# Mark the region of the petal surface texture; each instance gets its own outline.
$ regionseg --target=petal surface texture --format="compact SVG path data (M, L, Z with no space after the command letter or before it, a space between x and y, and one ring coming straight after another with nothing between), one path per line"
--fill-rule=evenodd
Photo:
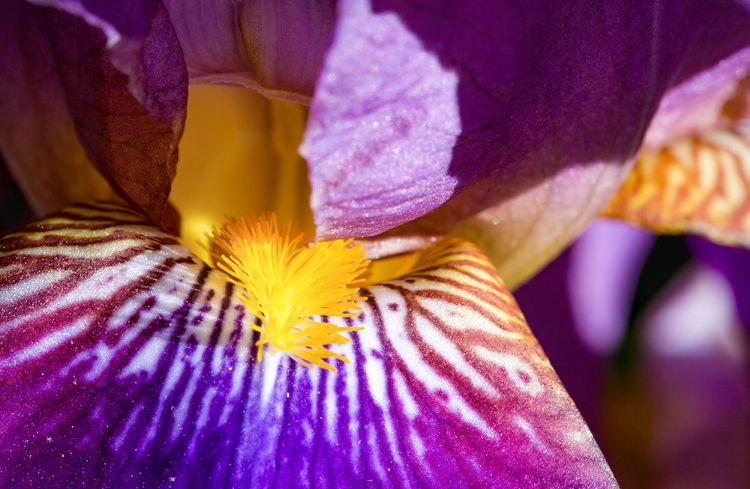
M742 125L731 129L717 129L706 131L696 136L676 141L660 151L647 152L641 156L622 187L604 211L604 215L627 220L657 232L668 233L688 232L702 234L715 241L732 245L750 246L750 126Z
M335 0L295 0L280 2L272 0L251 1L217 0L206 2L199 0L164 0L165 5L182 47L191 81L198 83L217 83L239 85L255 89L269 97L309 103L333 32L335 17Z
M351 336L352 343L334 347L351 362L339 364L339 373L301 367L284 355L266 354L262 363L254 362L256 337L236 290L223 275L195 259L171 237L160 232L123 207L101 204L72 207L0 240L0 411L4 420L0 432L0 486L5 487L305 487L617 487L588 430L531 333L510 294L477 248L462 242L445 242L426 251L413 271L401 279L361 289L368 298L359 317L336 320L366 329Z
M8 22L8 38L0 53L4 67L3 93L14 93L15 101L0 103L0 124L11 124L16 117L24 121L29 133L0 140L14 173L28 180L36 177L32 170L45 155L46 161L73 160L78 167L83 166L81 150L117 193L167 228L174 229L177 222L166 203L177 160L177 145L183 129L187 96L187 75L180 47L164 6L159 0L121 1L39 1L43 6L33 6L18 0L10 0L4 7L3 23ZM72 151L71 155L52 148L60 135ZM22 188L42 191L32 183L22 183ZM30 195L31 202L45 198ZM37 207L48 210L42 201ZM80 143L75 142L73 129ZM73 175L62 173L70 180ZM85 195L71 195L80 199Z
M519 283L568 244L616 192L663 97L676 85L719 67L721 61L739 52L750 43L750 15L741 5L730 0L708 3L601 2L447 2L356 0L339 4L337 28L312 101L308 129L301 150L311 166L312 204L320 237L373 236L410 222L393 232L393 249L380 248L385 253L418 243L416 236L443 235L471 216L465 236L478 228L494 245L487 251L509 284ZM741 70L721 70L718 76L736 78ZM688 103L690 93L670 100ZM666 107L665 118L678 110ZM747 56L739 64L748 69Z
M10 0L0 3L0 70L0 91L3 95L0 99L0 149L11 172L33 210L40 215L57 210L75 201L97 198L112 198L116 195L106 181L90 163L75 131L50 42L46 35L42 10L21 0Z

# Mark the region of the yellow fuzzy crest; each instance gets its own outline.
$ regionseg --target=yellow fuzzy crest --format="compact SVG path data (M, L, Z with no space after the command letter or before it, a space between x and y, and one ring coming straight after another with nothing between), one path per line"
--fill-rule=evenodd
M260 363L264 346L268 344L307 367L317 366L336 372L335 367L325 361L328 357L348 362L345 357L328 349L325 345L350 343L350 339L342 334L364 328L340 326L310 319L315 316L340 317L355 317L361 309L358 302L366 299L358 295L361 278L369 263L361 245L353 245L351 239L316 242L307 246L302 233L293 233L291 223L280 230L275 214L265 214L258 217L232 219L212 235L211 253L217 267L229 274L231 280L244 289L243 301L248 310L260 320L261 325L251 324L252 328L260 333L260 339L256 342Z

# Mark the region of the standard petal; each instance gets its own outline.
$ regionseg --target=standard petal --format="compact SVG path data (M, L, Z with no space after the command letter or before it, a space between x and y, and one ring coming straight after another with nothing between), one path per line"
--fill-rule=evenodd
M207 2L200 0L164 0L183 50L191 80L198 83L223 83L240 85L258 90L266 96L305 103L309 103L327 49L330 43L335 19L335 2L331 0L315 1L299 0L279 2L271 0L240 2L229 0L218 0Z
M427 214L425 218L394 232L394 247L415 242L402 237L440 235L454 228L458 222L492 207L469 225L491 232L496 246L491 256L503 275L520 282L568 243L599 210L615 191L637 151L649 121L667 89L740 50L750 42L750 16L735 2L656 4L652 2L563 2L552 5L523 2L470 2L430 4L360 0L341 4L333 43L321 74L302 151L311 166L312 204L320 237L372 236Z
M177 159L176 146L183 130L187 91L187 78L180 48L164 7L156 0L136 2L76 2L60 0L43 2L56 8L34 7L32 12L21 19L42 23L34 26L39 39L48 39L47 43L34 39L29 49L22 41L29 35L24 33L7 48L7 69L14 74L8 82L12 91L28 96L10 107L19 111L26 107L35 107L48 101L49 95L37 92L35 84L44 70L34 65L42 60L51 60L56 84L55 96L63 95L69 114L65 114L62 103L55 103L57 120L51 128L41 124L34 128L43 141L56 141L56 128L69 116L87 156L118 193L165 227L175 228L175 216L167 211L166 202ZM7 153L14 158L9 163L22 173L27 165L26 147ZM11 30L14 34L25 29L24 23ZM12 64L12 58L21 58L19 67ZM24 71L23 66L33 66L30 74ZM25 89L17 84L31 84L31 89ZM11 9L22 9L12 1ZM4 114L10 121L16 114ZM52 83L41 80L43 88Z
M362 290L368 297L361 315L348 321L366 328L337 350L351 361L334 374L320 369L305 369L282 355L264 355L263 363L254 363L256 334L234 288L223 275L194 260L174 239L143 223L140 217L120 207L101 204L73 207L0 242L0 399L3 422L0 432L0 485L7 487L47 484L71 487L111 486L178 487L444 487L610 487L617 486L586 427L526 325L513 300L483 256L470 244L449 243L429 249L410 276Z

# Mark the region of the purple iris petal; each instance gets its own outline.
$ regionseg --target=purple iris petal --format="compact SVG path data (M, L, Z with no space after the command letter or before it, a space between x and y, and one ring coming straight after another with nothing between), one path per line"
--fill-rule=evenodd
M55 7L29 7L14 0L8 4L9 21L22 23L8 28L11 41L2 55L6 71L14 74L4 82L3 91L24 94L23 104L7 104L2 107L2 119L27 119L35 134L3 142L3 149L16 173L26 172L38 150L34 145L35 137L50 144L69 138L71 120L87 156L118 193L166 227L175 228L174 216L167 212L166 202L177 159L176 147L182 132L187 96L187 78L180 48L163 5L157 0L134 2L43 2ZM36 109L52 102L53 110ZM51 100L46 88L51 88L57 100ZM50 80L41 76L44 70L49 70ZM49 63L53 66L35 67L35 63ZM22 31L30 28L37 39Z
M692 237L688 242L696 258L702 263L720 272L726 279L733 289L738 314L744 327L750 329L750 250L719 245L699 237Z
M255 334L236 290L223 275L198 262L174 240L122 207L103 204L74 207L0 241L0 413L4 419L0 434L0 482L1 486L130 487L425 487L612 487L616 484L587 429L526 326L513 300L481 255L472 246L437 248L406 279L368 287L362 315L349 321L366 329L352 335L352 344L336 348L352 362L338 365L339 373L304 368L285 357L266 353L262 364L255 363Z
M267 96L308 103L312 95L331 37L335 20L335 1L288 1L280 2L269 0L242 2L231 0L216 0L209 2L198 0L164 0L165 5L182 47L191 81L198 83L221 83L241 85L259 90Z
M528 262L534 257L524 251L526 247L549 259L610 199L638 148L659 102L672 86L712 68L750 43L750 15L734 1L657 4L650 2L567 2L551 4L535 2L396 2L363 0L341 4L336 32L317 87L302 151L311 166L312 204L320 237L372 236L440 209L410 226L397 231L397 235L444 233L462 220L492 206L496 209L482 225L495 228L495 241L503 242L496 261Z
M747 487L750 479L747 463L749 452L747 441L747 424L750 395L748 389L747 336L740 323L730 283L716 270L698 263L684 268L652 303L642 318L642 373L650 395L649 413L653 445L650 475L664 487L699 488L703 487L730 488Z
M588 228L571 249L571 264L567 282L578 335L591 350L604 355L611 354L619 347L624 336L640 272L656 236L633 226L616 221L600 220Z

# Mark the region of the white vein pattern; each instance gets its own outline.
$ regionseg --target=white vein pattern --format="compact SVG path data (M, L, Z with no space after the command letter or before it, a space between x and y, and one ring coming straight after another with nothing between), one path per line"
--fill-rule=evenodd
M262 364L255 362L257 335L233 285L220 273L195 259L173 238L156 230L126 208L108 204L77 205L0 241L0 469L0 487L219 487L336 488L359 487L612 487L616 485L586 427L527 328L512 299L478 251L463 243L446 244L427 253L415 271L402 279L364 289L363 311L357 318L327 320L365 326L365 330L351 335L352 344L336 347L351 363L338 363L338 373L301 367L282 354L264 354ZM37 292L27 291L39 276Z

